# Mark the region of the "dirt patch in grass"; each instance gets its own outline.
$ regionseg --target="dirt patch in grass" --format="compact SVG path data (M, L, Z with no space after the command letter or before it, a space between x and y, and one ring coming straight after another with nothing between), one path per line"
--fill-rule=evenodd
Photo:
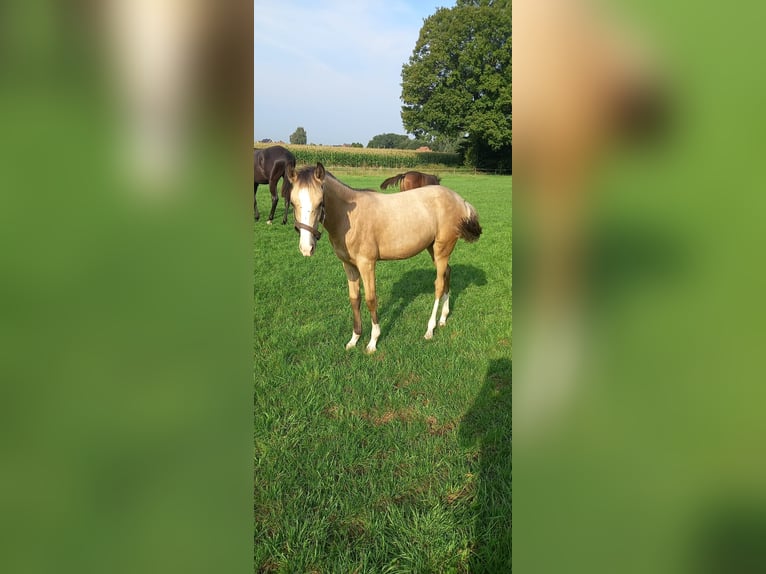
M447 504L451 505L460 500L465 499L470 500L474 495L474 482L468 482L468 483L457 489L449 493L445 496L445 500Z
M364 420L370 422L375 426L381 426L395 421L408 423L413 421L416 417L414 410L408 407L403 409L395 410L387 410L381 413L375 413L365 412L357 413L358 416Z
M428 416L425 420L428 426L428 431L431 436L441 436L454 430L457 427L459 420L452 420L442 424L433 416Z

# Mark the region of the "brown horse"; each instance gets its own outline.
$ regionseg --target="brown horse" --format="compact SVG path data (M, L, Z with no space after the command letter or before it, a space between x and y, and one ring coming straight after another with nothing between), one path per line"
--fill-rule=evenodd
M441 182L440 177L416 171L409 171L395 176L394 176L383 181L380 188L385 189L390 186L395 185L399 185L400 191L405 191L428 185L437 185Z
M268 183L271 196L271 208L267 223L272 224L278 200L276 187L279 179L283 177L282 192L285 203L285 209L282 224L287 222L288 211L290 200L291 185L289 180L285 175L288 169L295 169L295 156L288 150L281 146L273 146L260 150L254 150L254 215L256 222L260 217L256 197L258 185Z
M429 186L414 190L405 196L373 193L350 188L326 171L320 162L315 167L307 167L296 173L294 169L288 170L288 176L295 189L291 196L295 217L295 228L300 233L299 249L304 256L311 256L320 237L319 222L324 225L335 253L343 264L348 280L349 296L353 314L353 334L345 348L354 348L362 333L359 278L363 283L366 303L372 319L371 338L365 352L374 353L380 332L378 320L375 281L376 261L407 259L427 249L436 267L435 300L425 335L426 339L432 339L439 303L443 303L439 325L444 326L449 310L450 268L448 261L457 241L461 237L469 242L477 241L482 231L476 210L455 192L442 186Z

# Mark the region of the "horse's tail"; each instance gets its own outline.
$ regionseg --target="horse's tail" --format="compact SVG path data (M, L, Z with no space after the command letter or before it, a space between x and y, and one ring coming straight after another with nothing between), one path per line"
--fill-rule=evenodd
M460 235L466 242L474 242L478 240L482 232L478 214L475 208L465 200L466 215L460 221L458 227Z
M387 179L383 181L379 188L384 189L392 185L398 185L405 174L403 173Z
M283 179L282 192L282 196L289 202L291 197L292 185L288 175L292 169L294 172L296 165L296 161L294 156L290 155L283 163L283 168L282 175Z

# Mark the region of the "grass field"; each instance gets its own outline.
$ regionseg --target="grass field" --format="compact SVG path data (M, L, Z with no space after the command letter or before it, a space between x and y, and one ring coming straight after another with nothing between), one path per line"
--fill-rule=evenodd
M291 213L288 225L254 223L254 568L256 572L408 572L510 572L511 557L511 380L512 376L511 265L511 177L456 174L443 177L443 184L457 191L478 209L484 232L477 244L459 242L452 256L451 312L445 327L437 328L431 342L423 339L433 300L434 269L426 252L406 261L378 262L377 279L381 333L376 354L369 356L362 352L370 333L369 313L362 304L364 334L355 350L343 349L352 329L345 275L325 236L310 259L300 255ZM383 178L339 169L332 172L353 187L378 187ZM268 193L259 197L265 207ZM281 204L274 221L282 217Z

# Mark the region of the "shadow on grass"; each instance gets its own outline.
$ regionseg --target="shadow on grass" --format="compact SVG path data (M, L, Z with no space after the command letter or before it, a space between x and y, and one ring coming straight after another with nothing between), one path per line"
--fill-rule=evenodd
M495 573L511 572L512 537L512 362L509 358L490 360L482 388L461 422L459 433L461 444L476 455L472 463L472 472L475 477L475 497L474 501L475 517L473 550L468 571L474 574L482 572Z
M766 509L760 496L730 489L728 491L714 494L701 503L703 507L699 509L699 519L693 528L687 555L689 571L705 574L745 573L766 572L766 550L763 543L766 538Z
M592 304L599 304L653 287L664 286L690 277L692 269L692 251L687 245L682 231L648 221L636 220L602 222L593 229L587 239L589 257L586 268L586 276L591 288Z
M411 270L405 273L392 287L390 309L384 309L380 318L385 320L384 330L389 329L394 326L410 303L420 294L429 293L433 298L434 292L434 284L436 273L435 268L434 266ZM472 265L452 265L450 292L450 309L454 310L457 301L462 291L470 285L487 285L486 274L483 270ZM422 321L424 331L429 317L424 316Z

